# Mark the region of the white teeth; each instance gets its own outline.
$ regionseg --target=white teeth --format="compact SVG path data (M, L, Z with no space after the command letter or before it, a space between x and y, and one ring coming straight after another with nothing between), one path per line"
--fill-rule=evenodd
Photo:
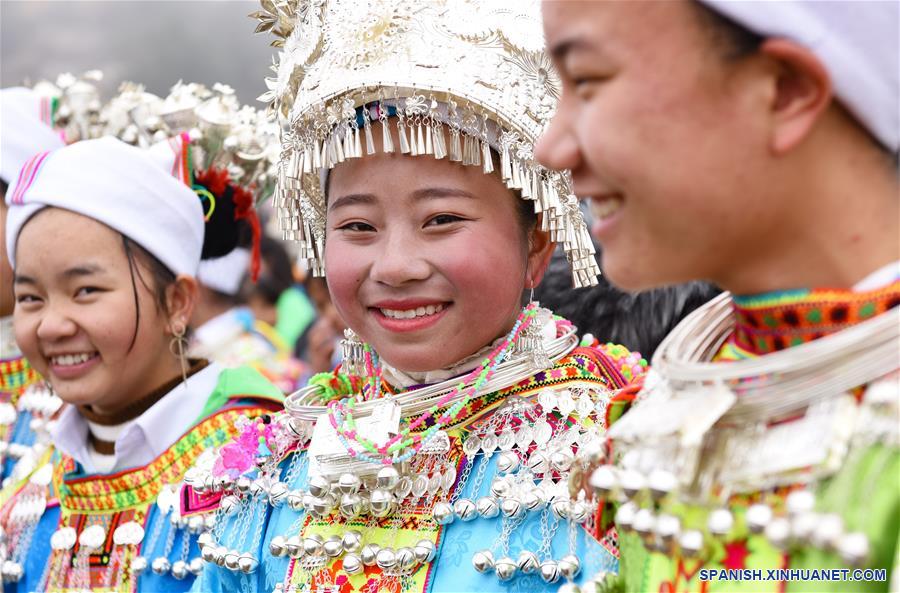
M53 364L60 366L70 366L83 363L90 359L94 355L91 353L80 353L82 354L68 355L64 355L52 357Z
M412 319L417 317L421 317L429 315L433 315L443 310L444 306L441 304L436 305L430 305L413 309L401 310L384 309L384 308L379 309L383 315L390 318L399 319Z
M590 201L590 207L592 215L598 220L602 220L609 217L617 211L623 205L623 201L619 196L614 196L601 199L593 198Z

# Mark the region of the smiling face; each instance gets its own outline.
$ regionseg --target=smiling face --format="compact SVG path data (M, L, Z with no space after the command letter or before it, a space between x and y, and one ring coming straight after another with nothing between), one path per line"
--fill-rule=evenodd
M564 85L556 117L536 148L536 157L553 169L571 169L575 192L581 199L590 199L596 221L592 230L603 246L603 270L616 284L632 290L702 278L721 280L734 262L751 258L760 247L760 233L781 227L777 201L766 195L765 160L766 149L765 88L754 75L753 59L727 61L687 0L660 2L624 1L608 2L544 1L543 10L546 40Z
M442 369L472 354L510 330L520 310L522 293L527 286L539 282L553 248L544 234L533 230L528 241L519 219L517 198L498 178L473 167L434 158L378 153L338 164L330 174L325 252L326 273L333 302L348 325L375 349L383 359L400 370L411 372Z
M140 279L150 279L150 273L136 257L134 284L121 235L97 221L66 210L50 208L41 211L26 223L18 238L14 288L16 296L14 319L16 338L24 354L39 373L51 383L56 393L66 402L77 405L91 405L97 412L113 413L179 374L178 362L169 350L168 319L158 308L152 292ZM135 298L139 301L140 316L135 328Z

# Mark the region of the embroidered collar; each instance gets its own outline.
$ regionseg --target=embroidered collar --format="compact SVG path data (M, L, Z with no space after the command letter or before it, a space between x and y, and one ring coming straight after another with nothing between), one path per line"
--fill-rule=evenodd
M735 315L735 330L718 355L718 360L730 360L765 354L802 344L842 330L880 314L900 304L900 281L896 280L890 284L871 291L857 291L842 289L824 289L783 291L751 296L733 296Z

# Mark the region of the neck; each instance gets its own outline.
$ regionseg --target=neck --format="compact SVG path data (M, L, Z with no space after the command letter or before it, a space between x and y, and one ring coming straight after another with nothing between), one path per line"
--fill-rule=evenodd
M865 136L853 135L844 128L822 134L843 134L841 143L813 142L776 167L760 191L772 195L766 202L779 208L778 222L760 230L756 242L733 260L742 263L721 271L713 281L738 296L801 288L851 288L866 276L900 258L900 184L888 158ZM843 126L839 120L833 127Z
M175 367L160 376L166 377L157 382L155 387L141 397L125 397L123 405L111 407L94 405L86 406L79 406L80 413L88 420L97 424L108 426L118 425L138 417L184 380L180 363L175 359ZM189 377L207 366L209 361L193 359L189 361L190 367L185 375Z

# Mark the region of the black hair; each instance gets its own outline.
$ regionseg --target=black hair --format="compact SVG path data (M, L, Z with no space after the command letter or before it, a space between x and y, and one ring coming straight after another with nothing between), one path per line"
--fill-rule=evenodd
M135 307L135 321L133 335L128 349L130 353L136 342L140 319L140 302L137 290L137 279L139 279L142 285L153 294L155 306L158 311L168 314L167 288L175 282L177 276L157 258L120 232L122 239L124 252L128 261ZM150 273L150 280L145 279L141 271L142 267Z
M542 282L535 292L535 297L541 304L573 322L578 328L580 334L591 333L602 343L611 342L624 345L649 360L664 337L689 313L718 294L720 290L715 286L701 282L694 282L635 293L629 293L616 288L603 275L599 279L599 285L590 288L572 289L571 269L562 250L557 248ZM601 249L597 245L598 257Z
M695 1L691 3L703 29L710 37L714 45L721 50L721 57L728 61L739 60L756 53L765 38L711 9Z
M228 184L220 195L216 195L215 210L205 223L203 247L201 253L201 259L206 260L225 256L238 247L249 247L251 242L251 234L247 224L242 220L235 220L234 186Z
M6 180L0 179L0 199L6 198L5 197L9 186Z

